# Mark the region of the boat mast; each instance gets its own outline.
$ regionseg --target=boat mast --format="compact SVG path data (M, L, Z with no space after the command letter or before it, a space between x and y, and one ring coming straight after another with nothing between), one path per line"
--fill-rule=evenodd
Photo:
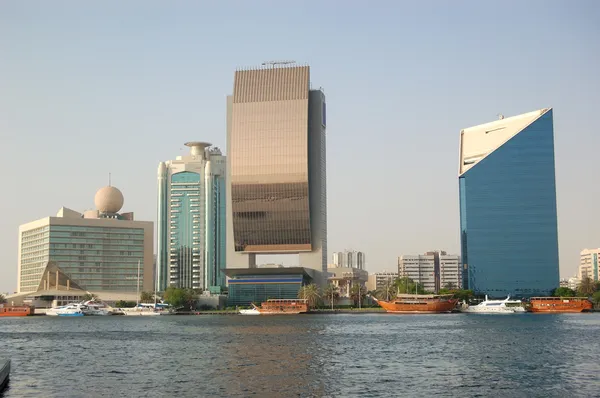
M136 307L140 306L139 305L139 301L140 295L139 291L140 273L140 260L138 260L137 280L137 288L136 303Z

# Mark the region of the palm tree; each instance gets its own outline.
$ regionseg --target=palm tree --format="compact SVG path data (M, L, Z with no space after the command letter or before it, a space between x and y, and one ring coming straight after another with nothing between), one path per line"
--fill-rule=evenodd
M592 295L595 291L596 285L594 281L590 278L586 276L582 278L579 288L579 293L584 296L588 296Z
M350 294L351 299L354 301L355 305L359 305L359 309L361 307L361 303L363 302L367 292L365 287L359 284L354 284L351 289Z
M453 282L449 282L444 285L444 289L451 290L455 290L456 288L455 284Z
M4 295L2 294L0 294L0 304L2 304L6 303L7 300L6 299Z
M140 302L145 303L153 303L154 301L154 294L151 292L142 291L140 295Z
M387 301L395 298L397 293L397 289L395 285L392 283L386 283L386 284L382 289L383 297L381 298Z
M312 284L307 285L300 288L298 294L298 298L307 300L309 309L314 307L320 297L319 293L319 289L316 284L312 283Z
M323 296L330 300L331 304L332 311L334 307L334 303L339 296L339 290L337 286L332 284L328 284L326 288L325 288L323 292Z

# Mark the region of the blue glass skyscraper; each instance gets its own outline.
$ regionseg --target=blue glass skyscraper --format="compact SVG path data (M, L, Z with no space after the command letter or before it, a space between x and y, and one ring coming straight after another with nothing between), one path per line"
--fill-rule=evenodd
M477 294L487 294L494 298L509 295L527 297L550 294L559 284L559 272L553 122L552 108L548 108L524 114L461 130L459 180L461 243L461 252L463 271L463 285Z
M226 159L218 148L209 148L210 144L202 142L190 142L185 144L191 148L190 154L170 161L160 163L158 170L158 215L157 290L163 291L169 286L208 290L217 290L225 286L225 275L221 271L225 269L226 244L225 204L226 196L225 187Z

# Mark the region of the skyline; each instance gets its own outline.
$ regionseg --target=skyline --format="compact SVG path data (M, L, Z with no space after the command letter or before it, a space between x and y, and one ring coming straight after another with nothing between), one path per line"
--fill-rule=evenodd
M507 2L504 9L519 5L520 13L499 10L493 5L466 2L459 5L379 3L379 7L352 5L340 10L334 2L320 5L316 18L310 3L284 6L264 1L252 7L238 2L234 15L226 4L204 6L183 2L172 8L152 1L140 5L111 3L69 7L70 2L39 3L35 9L18 1L0 4L0 108L0 150L5 164L4 183L14 194L2 196L0 203L7 210L0 231L0 292L16 289L18 225L52 215L62 206L81 211L94 207L88 194L106 185L108 172L126 199L123 211L135 211L137 220L156 221L156 163L186 151L184 141L204 140L226 150L226 96L232 92L234 71L244 65L257 65L272 59L290 59L310 64L314 86L323 86L328 102L327 172L329 253L350 247L368 254L367 271L397 270L397 256L437 249L460 254L457 168L459 133L465 127L493 121L499 112L508 117L546 107L554 108L560 271L561 278L576 275L581 249L600 246L599 216L595 203L600 194L596 149L599 145L594 112L600 90L600 27L593 24L600 12L596 2L580 1L575 8L563 2ZM501 14L498 20L490 21L491 14Z

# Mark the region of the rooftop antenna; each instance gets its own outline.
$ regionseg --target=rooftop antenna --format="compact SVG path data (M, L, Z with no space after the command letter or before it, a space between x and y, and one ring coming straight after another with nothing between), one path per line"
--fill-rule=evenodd
M111 186L111 174L109 171L109 177L108 186Z
M499 120L503 120L504 119L504 115L500 113L498 114L497 115L499 119Z
M273 68L277 65L284 65L295 64L296 62L297 61L289 60L280 60L278 61L267 61L262 63L261 65L264 66L270 66Z

